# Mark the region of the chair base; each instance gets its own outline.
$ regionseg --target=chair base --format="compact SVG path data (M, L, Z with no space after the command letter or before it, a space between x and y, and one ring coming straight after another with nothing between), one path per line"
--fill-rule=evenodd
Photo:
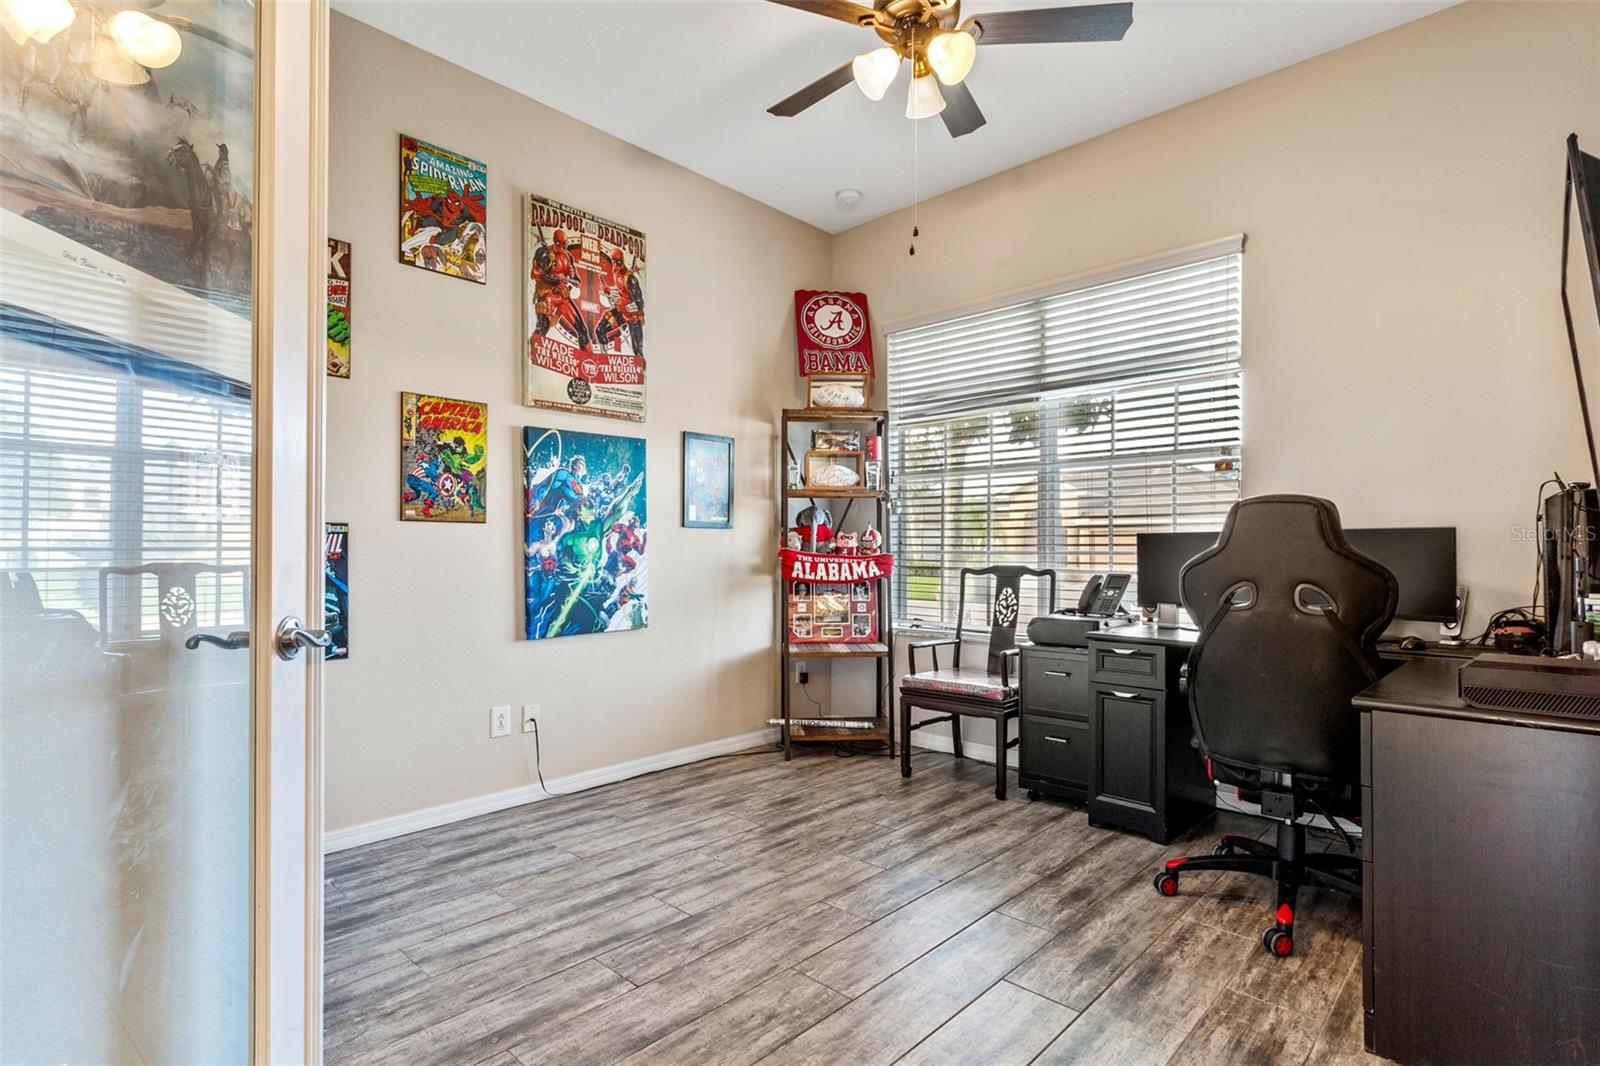
M1292 956L1295 907L1299 888L1306 885L1330 889L1361 897L1361 856L1329 853L1308 854L1305 850L1305 826L1285 821L1278 823L1276 846L1246 837L1224 834L1210 856L1179 857L1169 860L1154 879L1154 889L1166 897L1178 894L1181 871L1215 870L1248 873L1271 878L1277 885L1277 904L1273 913L1274 923L1262 933L1263 948L1276 957Z

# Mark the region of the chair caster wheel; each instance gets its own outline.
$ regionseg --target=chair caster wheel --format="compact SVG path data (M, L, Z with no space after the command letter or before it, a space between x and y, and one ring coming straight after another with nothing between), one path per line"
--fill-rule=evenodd
M1234 854L1234 850L1233 846L1225 843L1218 843L1212 850L1212 855L1222 857L1230 856Z
M1041 797L1041 793L1036 789L1029 789L1026 794L1028 800L1033 801L1038 801Z
M1293 954L1293 946L1292 935L1287 931L1274 927L1266 930L1262 937L1263 946L1269 953L1279 958L1288 957Z
M1178 875L1170 871L1164 870L1156 875L1153 883L1157 892L1166 897L1175 896L1178 892L1179 884Z

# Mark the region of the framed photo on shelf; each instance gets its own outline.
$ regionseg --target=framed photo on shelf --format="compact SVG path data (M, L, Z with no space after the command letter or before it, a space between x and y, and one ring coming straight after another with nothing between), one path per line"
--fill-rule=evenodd
M682 524L685 528L731 529L734 486L734 438L685 431L682 435Z
M858 451L812 450L804 455L804 480L806 487L847 488L861 486L863 479L863 454Z
M814 429L812 433L811 449L817 451L837 451L858 452L863 451L863 438L860 429Z

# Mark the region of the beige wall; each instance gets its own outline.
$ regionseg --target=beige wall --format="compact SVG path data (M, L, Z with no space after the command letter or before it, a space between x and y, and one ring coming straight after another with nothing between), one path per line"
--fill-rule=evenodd
M489 739L490 706L540 702L547 779L759 729L775 701L772 466L775 412L799 399L792 372L792 290L828 282L828 235L340 15L332 21L330 233L354 244L353 378L328 381L327 516L352 523L352 649L350 659L327 666L327 826L333 830L533 782L532 738ZM652 619L644 631L533 642L522 640L520 429L530 423L648 438ZM520 196L533 190L642 229L649 240L649 414L643 425L521 407L519 352L523 267L519 237ZM484 161L489 175L488 285L480 286L397 264L397 137L403 130ZM489 402L488 522L480 527L398 521L398 403L403 389ZM680 528L680 431L688 429L736 437L736 513L730 532Z
M335 18L330 232L355 244L355 378L329 382L328 517L352 522L353 640L351 660L327 667L328 827L336 829L532 782L532 747L521 737L488 739L489 706L541 702L547 776L577 772L754 729L773 710L771 444L776 409L794 401L790 290L815 283L868 291L880 327L1082 271L1244 230L1250 236L1245 259L1246 491L1309 491L1334 498L1351 525L1450 524L1459 527L1461 576L1473 589L1473 624L1529 595L1534 549L1513 530L1531 522L1536 484L1554 468L1581 478L1585 465L1555 285L1563 137L1600 143L1600 4L1466 4L923 203L917 257L906 257L906 211L833 238L340 16ZM537 412L518 404L519 195L532 189L642 228L650 242L650 420L643 426ZM651 476L652 623L644 632L533 643L521 640L517 432L531 423L647 435ZM396 135L403 129L486 161L490 176L490 285L481 288L395 264ZM398 522L396 409L402 388L489 401L491 429L489 523L471 528ZM731 433L738 438L737 528L725 534L677 527L679 430ZM1579 293L1589 373L1600 383L1593 313ZM810 690L827 706L829 689L822 666Z
M1554 468L1570 479L1589 476L1557 290L1563 140L1573 130L1589 146L1600 146L1600 3L1469 3L1335 51L923 203L916 257L906 256L911 213L901 212L839 235L834 242L834 285L868 291L878 327L1090 269L1243 231L1248 235L1244 272L1245 492L1312 492L1335 500L1349 525L1457 525L1461 579L1472 588L1472 624L1481 626L1490 611L1528 601L1535 549L1513 530L1532 521L1536 487ZM1600 382L1593 300L1578 293L1590 382Z

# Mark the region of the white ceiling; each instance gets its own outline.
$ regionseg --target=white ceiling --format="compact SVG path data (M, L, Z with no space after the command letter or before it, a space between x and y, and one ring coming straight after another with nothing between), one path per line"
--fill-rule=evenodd
M822 229L835 233L911 203L913 127L920 126L920 191L924 199L1450 6L1456 0L1136 0L1132 27L1122 42L981 47L968 83L989 124L955 141L937 118L914 124L903 116L907 80L904 70L883 100L874 104L850 84L794 119L770 116L765 108L880 40L868 29L755 0L333 0L335 9ZM967 0L962 13L1058 5L1049 0ZM860 189L864 199L853 212L836 205L834 193L843 188Z

